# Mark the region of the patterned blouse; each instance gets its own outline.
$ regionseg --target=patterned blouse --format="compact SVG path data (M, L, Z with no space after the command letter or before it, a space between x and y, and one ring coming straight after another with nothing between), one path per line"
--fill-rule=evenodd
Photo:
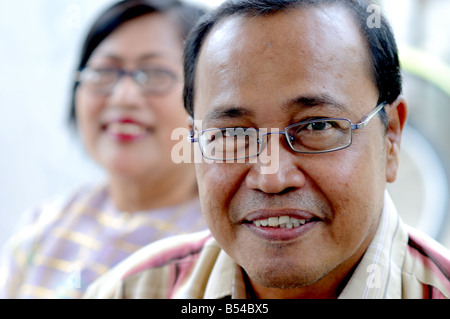
M54 200L25 214L23 225L12 237L3 249L0 264L0 298L78 298L82 296L88 285L112 267L143 246L159 239L179 234L206 229L206 225L201 214L199 200L195 199L176 206L132 213L122 212L116 209L109 197L105 184L93 186L85 186L69 198Z

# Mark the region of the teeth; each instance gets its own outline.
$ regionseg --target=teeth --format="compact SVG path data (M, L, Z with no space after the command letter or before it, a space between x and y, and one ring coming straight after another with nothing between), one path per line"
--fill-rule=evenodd
M108 126L108 130L112 133L115 134L121 134L132 135L136 136L144 133L145 129L141 126L137 124L131 123L112 123Z
M277 217L272 217L268 219L268 225L271 227L279 226L279 218Z
M271 217L267 219L254 220L256 221L252 222L258 227L268 227L266 226L272 227L287 228L289 229L298 227L304 224L310 220L301 219L297 219L292 217L286 216L282 216L280 217Z
M279 220L278 223L281 224L286 224L290 222L291 222L291 218L288 216L282 216L278 218L280 219Z

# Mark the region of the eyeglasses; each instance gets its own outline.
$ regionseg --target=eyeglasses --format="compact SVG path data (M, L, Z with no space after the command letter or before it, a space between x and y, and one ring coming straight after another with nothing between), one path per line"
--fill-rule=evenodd
M245 159L259 155L263 149L266 141L266 137L273 134L283 134L288 144L292 150L298 153L312 154L332 152L349 147L352 143L353 131L365 127L374 116L384 108L386 101L378 105L357 124L353 124L349 119L343 118L323 118L304 121L288 126L283 131L265 133L258 129L254 128L233 127L229 128L216 128L208 129L198 132L197 137L193 136L195 132L191 131L190 139L192 143L198 142L203 157L213 160L225 161Z
M105 95L112 93L115 86L123 76L127 75L132 77L140 86L144 93L149 94L164 94L169 92L179 80L175 74L167 69L159 68L148 68L138 69L131 71L127 71L122 69L112 68L94 68L86 67L77 73L76 74L76 81L85 86L96 94Z

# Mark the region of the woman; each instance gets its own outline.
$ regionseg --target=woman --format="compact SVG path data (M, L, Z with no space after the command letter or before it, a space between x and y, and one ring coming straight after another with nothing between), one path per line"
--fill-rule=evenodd
M71 121L77 125L87 151L107 172L107 180L104 184L85 186L68 199L46 204L27 215L28 222L9 242L0 274L3 286L0 296L5 298L79 298L92 281L140 247L158 239L179 233L196 231L206 227L200 213L194 170L189 164L173 164L170 151L176 142L170 139L173 129L186 126L187 117L182 104L182 63L183 41L191 27L203 12L198 8L175 1L127 0L111 6L96 21L87 36L82 51L72 97Z

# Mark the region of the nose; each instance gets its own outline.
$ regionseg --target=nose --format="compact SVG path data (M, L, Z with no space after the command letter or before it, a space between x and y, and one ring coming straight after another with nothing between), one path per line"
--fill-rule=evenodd
M293 152L284 140L280 143L280 138L284 139L284 135L272 135L266 147L258 157L257 162L253 164L246 176L246 186L251 189L261 191L270 194L278 194L283 193L303 187L306 181L306 177L298 163L299 157L297 153Z
M138 83L129 75L124 75L119 78L117 82L112 89L111 93L109 97L110 101L115 105L119 105L125 107L131 107L140 105L143 101L143 95L140 87Z

